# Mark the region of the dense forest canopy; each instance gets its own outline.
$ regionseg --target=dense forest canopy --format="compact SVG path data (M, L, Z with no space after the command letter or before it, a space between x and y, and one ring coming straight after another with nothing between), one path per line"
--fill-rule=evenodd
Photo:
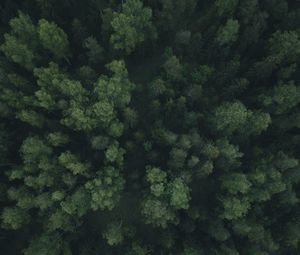
M295 0L67 0L1 0L0 6L0 253L10 255L114 255L293 255L300 254L300 69L300 2Z

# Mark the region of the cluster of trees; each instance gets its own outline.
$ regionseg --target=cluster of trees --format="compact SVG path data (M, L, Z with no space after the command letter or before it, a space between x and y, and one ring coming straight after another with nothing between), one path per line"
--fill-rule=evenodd
M104 0L18 0L0 2L0 8L0 100L0 254L51 255L106 255L115 254L138 255L164 254L187 255L292 255L300 253L300 69L300 2L295 0L152 0L126 0L122 1Z

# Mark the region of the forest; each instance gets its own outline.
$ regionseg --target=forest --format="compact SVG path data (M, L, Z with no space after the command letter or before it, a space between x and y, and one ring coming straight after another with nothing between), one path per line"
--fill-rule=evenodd
M300 0L0 0L0 254L7 255L300 255Z

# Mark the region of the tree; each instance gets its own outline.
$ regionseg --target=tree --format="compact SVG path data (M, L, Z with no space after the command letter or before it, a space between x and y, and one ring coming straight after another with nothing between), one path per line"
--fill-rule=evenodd
M147 37L155 35L154 28L151 23L152 13L151 9L147 7L143 7L143 3L138 0L127 0L122 6L122 11L118 13L116 12L113 13L113 18L111 22L112 27L114 32L112 34L110 38L110 42L115 50L125 50L128 55L141 43L145 41Z
M115 222L108 225L107 228L103 234L103 236L107 241L108 244L112 246L117 245L122 243L124 238L122 232L122 225L119 223Z
M157 199L153 198L148 198L143 201L142 206L142 214L143 214L145 218L145 222L148 224L152 224L155 226L159 227L166 228L168 223L174 221L175 219L175 214L174 212L168 205L161 201Z
M229 45L236 41L237 40L239 28L240 26L237 20L232 19L228 19L230 20L227 20L226 24L220 28L217 34L216 40L219 45L220 46Z
M112 103L116 105L116 107L122 108L130 102L131 98L130 92L135 86L129 81L128 77L128 73L126 69L124 61L116 61L116 60L106 65L107 69L112 72L112 77L103 76L99 79L95 85L94 91L100 101L105 99Z
M34 111L30 110L31 111L21 110L21 112L17 113L17 118L18 118L22 121L27 123L33 126L41 128L44 124L44 120L43 116Z
M178 45L182 45L184 46L188 45L191 39L191 32L189 31L180 31L176 33L176 42Z
M51 155L52 153L52 149L43 142L39 137L35 136L36 137L29 137L25 139L22 145L20 150L24 163L29 166L34 166L34 164L38 164L43 158ZM28 171L32 171L35 169L28 168Z
M285 112L286 112L299 104L300 100L300 91L299 87L294 84L294 82L290 82L287 84L279 84L270 90L268 94L266 95L261 95L261 99L262 103L270 113L277 114L281 114Z
M209 235L210 235L215 239L219 241L225 242L223 241L225 241L230 237L230 233L229 232L225 227L222 221L217 221L215 222L211 222L208 227L208 229Z
M87 212L90 208L90 197L87 191L83 188L78 188L72 195L67 197L60 203L62 210L68 214L73 215L80 217L81 217L87 213Z
M240 160L243 156L244 155L241 151L240 153L239 147L232 144L226 139L220 139L216 141L216 144L220 153L220 157L216 160L215 165L224 169L225 171L225 169L229 170L230 169L239 167L241 164Z
M123 189L124 184L124 180L118 171L118 170L110 166L108 166L102 170L97 172L97 177L89 181L85 185L85 187L89 192L91 196L91 208L94 210L105 210L103 209L112 210L120 200L120 194Z
M271 118L270 114L263 112L252 112L249 117L248 120L245 125L245 130L248 130L244 133L251 135L258 135L262 133L264 131L270 126L272 121Z
M194 13L197 3L197 1L193 0L184 0L179 2L174 0L160 0L159 3L161 4L162 8L157 9L159 26L160 27L162 28L162 32L169 31L167 32L174 31L178 28L180 28L184 27L184 24L189 17Z
M65 241L64 242L59 234L60 233L55 232L53 233L45 234L39 237L37 237L31 241L29 246L24 252L25 255L34 255L43 254L47 255L54 254L52 255L64 254L68 255L72 254L70 249Z
M211 119L212 127L222 133L227 135L231 135L235 133L243 132L244 135L259 135L262 131L266 130L271 123L271 118L269 114L264 112L260 112L248 110L241 102L235 102L231 103L227 102L216 108L213 116Z
M107 161L111 163L114 162L118 164L118 165L122 165L123 161L123 154L125 153L124 149L120 148L119 148L118 144L111 144L107 149L105 152L105 156Z
M170 205L174 207L176 209L188 209L189 205L189 203L188 205L190 199L189 190L188 186L179 178L175 178L170 185L171 192Z
M250 187L251 187L251 183L247 180L247 178L245 174L237 173L232 173L234 174L229 174L225 176L222 179L222 188L229 192L231 194L235 195L239 193L244 194L248 192Z
M88 165L81 163L76 156L69 151L65 151L67 152L63 152L59 157L58 160L61 165L69 170L75 175L79 174L83 174L83 175L88 173Z
M185 150L178 148L174 147L170 152L170 157L169 164L170 168L179 169L184 167L185 166L185 162L187 157L187 152Z
M145 255L149 254L149 249L145 248L140 245L136 243L134 243L130 249L126 254L127 255Z
M40 19L42 20L39 20L37 31L38 31L39 38L43 47L53 53L55 57L59 59L68 57L69 52L69 46L68 37L62 29L58 27L55 23L51 22L49 22L44 19Z
M237 219L243 217L248 211L250 207L250 204L248 199L246 198L238 199L240 198L232 197L227 197L222 199L222 203L223 205L224 211L222 215L223 218L229 220Z
M213 115L212 120L212 124L214 128L218 131L225 132L223 133L229 135L231 134L235 131L239 130L244 125L247 120L249 113L246 107L240 102L226 102L216 108Z
M298 34L294 31L275 31L277 32L273 33L269 40L269 51L270 57L272 57L277 64L281 64L282 62L287 63L295 62L295 60L300 53L300 42Z
M231 16L234 12L237 7L239 1L237 0L217 0L215 3L215 5L217 9L218 13L220 16L225 15Z
M151 184L150 188L151 192L154 196L158 197L164 194L166 187L166 181L167 174L163 171L158 168L152 168L148 167L147 172L146 170L147 177L146 177L148 182Z
M87 55L88 57L89 63L93 64L91 65L98 64L103 60L104 49L103 48L94 37L87 37L84 42L84 46L88 51Z
M11 208L8 207L3 210L1 218L2 218L2 226L5 228L13 229L15 230L20 228L29 222L29 216L26 212L26 211L20 208L15 207Z
M67 144L70 140L68 135L60 132L52 132L54 133L50 133L47 137L48 140L51 145L56 146L61 146Z
M180 80L182 77L182 67L180 63L178 58L176 56L172 56L164 63L163 67L165 71L168 78L172 81L172 80L175 81Z
M1 254L47 255L74 254L82 255L115 254L138 255L164 254L185 255L236 255L299 254L300 223L299 190L300 113L299 106L300 6L293 1L281 0L219 0L213 1L179 0L89 0L83 1L57 0L7 1L0 2L0 240Z
M19 12L17 17L10 21L11 32L9 35L8 33L4 34L5 41L0 48L1 50L9 60L16 63L25 68L29 70L33 69L38 58L35 52L37 45L37 31L32 21L28 15Z

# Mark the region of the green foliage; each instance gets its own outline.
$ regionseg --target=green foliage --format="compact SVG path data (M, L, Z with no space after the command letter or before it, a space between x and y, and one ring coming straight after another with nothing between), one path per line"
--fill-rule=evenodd
M114 117L114 113L113 104L109 103L107 100L103 100L98 102L93 105L93 112L95 116L98 120L104 126L108 126L108 125L112 120ZM84 116L82 116L82 122L85 122ZM84 112L82 112L82 115L84 115ZM80 114L80 112L77 113ZM80 122L79 125L81 124Z
M37 137L28 137L23 143L20 151L23 159L24 163L30 166L30 165L38 163L45 157L49 156L52 152L51 148L46 145L42 140Z
M56 191L52 193L52 198L51 196L52 200L57 201L61 201L65 196L64 192L60 191Z
M87 212L90 208L90 197L86 190L82 188L79 188L79 189L75 191L72 195L72 196L67 197L60 203L62 210L68 214L72 215L76 215L79 217L81 217L87 213ZM56 199L61 200L62 195L56 193Z
M246 107L240 102L234 102L232 103L226 102L216 108L216 109L213 116L212 121L214 128L219 131L222 131L227 134L230 134L237 130L241 128L246 121L248 117L248 111Z
M286 171L289 168L282 168L274 165L274 161L273 156L268 157L259 161L258 162L257 166L255 166L253 171L250 176L249 176L253 186L251 194L253 200L260 201L266 201L270 200L273 195L281 192L286 190L286 183L283 181L282 172ZM280 154L277 155L280 157ZM268 171L265 170L268 169Z
M71 251L66 243L62 239L59 233L54 232L54 233L45 234L32 240L30 243L29 247L24 251L24 255L36 255L40 254L49 255L56 255L63 254L68 255L72 254Z
M291 82L287 84L279 84L272 89L267 95L261 96L262 103L266 108L269 111L274 114L282 114L285 112L298 105L300 101L300 90L298 86L297 86L292 82Z
M239 2L239 0L217 0L216 2L215 0L215 5L218 11L219 15L232 15L236 8Z
M251 185L251 184L247 179L247 178L245 174L237 173L232 173L234 174L229 174L225 176L224 177L222 180L222 188L229 192L231 194L235 195L239 193L246 194L249 189Z
M124 61L114 61L106 66L113 74L111 78L104 76L100 77L100 78L95 85L94 91L100 101L109 100L107 101L117 107L122 108L129 103L131 99L130 92L135 86L128 80L128 74L125 65Z
M29 111L23 110L17 114L17 118L18 118L22 121L27 123L33 126L41 128L42 127L44 123L44 119L43 116L34 111Z
M211 236L215 239L219 241L223 241L227 240L230 236L230 235L229 231L225 228L222 222L218 221L214 222L213 221L210 225L209 223L208 231Z
M205 254L203 252L203 250L202 250L197 247L196 248L187 246L185 248L184 246L184 251L180 254L185 255L201 255Z
M2 225L4 228L13 229L15 230L20 228L26 224L27 224L29 220L29 216L25 211L20 208L15 207L9 208L11 207L6 207L3 211L1 218L2 218Z
M211 161L207 161L203 163L200 167L197 172L198 177L204 177L209 175L213 172L214 166L212 162Z
M188 186L179 178L177 178L173 180L173 182L169 185L171 186L170 188L171 196L170 205L174 207L176 209L188 209L189 205L189 203L188 205L190 199L189 190Z
M228 19L230 20L227 20L226 24L219 29L216 39L217 42L220 46L229 45L237 40L239 29L240 26L237 20L232 19Z
M139 0L127 0L122 6L122 10L120 13L114 12L112 22L111 20L111 25L114 31L110 37L110 41L114 49L119 50L125 50L127 54L131 53L139 44L146 40L149 34L154 33L154 28L151 23L152 13L152 9L145 7L143 7L143 3Z
M166 184L166 180L167 174L163 171L158 168L151 168L149 167L146 172L147 176L147 181L152 185L150 186L151 192L152 194L157 197L162 196L160 195L164 194Z
M300 52L300 42L299 35L294 31L275 31L277 32L273 33L269 41L269 54L274 58L275 62L279 64L283 62L293 62L299 56Z
M197 69L193 71L192 76L192 80L195 82L202 84L206 82L208 82L207 81L213 73L214 69L207 65L200 65Z
M69 151L66 151L61 154L58 159L60 164L69 170L74 174L76 175L79 174L86 174L84 173L88 171L88 166L80 162L76 156Z
M138 120L138 115L137 111L134 110L134 109L127 107L124 112L124 117L125 121L128 125L129 127L133 127L137 124Z
M211 119L212 127L218 131L224 134L229 135L243 131L244 134L251 135L259 135L262 131L266 130L271 123L271 118L269 114L264 112L253 112L247 109L244 105L239 102L235 102L231 103L227 102L216 108L214 113Z
M138 255L166 254L183 255L286 255L299 254L300 226L299 188L300 178L299 154L300 102L299 78L300 34L300 6L295 1L279 0L224 0L206 1L188 0L122 1L100 0L73 1L65 0L37 0L33 1L1 1L0 10L0 248L0 254L51 255L110 255L115 254Z
M108 162L115 162L121 165L123 161L123 154L126 152L123 149L118 147L119 146L115 144L111 144L107 149L105 152L105 156Z
M258 135L260 134L268 128L271 123L272 122L271 117L268 113L262 112L253 112L255 113L251 113L245 126L247 129L246 133L254 135Z
M110 224L109 224L103 234L103 238L105 238L108 244L111 246L117 245L122 243L124 238L122 232L122 227L120 223L115 222Z
M176 33L176 43L179 45L188 45L191 39L191 32L189 31L180 31Z
M50 133L47 137L50 144L54 146L59 146L67 144L69 142L69 138L68 135L64 134L60 132L52 132L54 133Z
M185 0L181 1L171 0L160 0L159 3L161 4L162 8L157 8L158 16L159 27L161 28L163 32L167 31L168 32L176 30L178 28L182 28L184 24L188 19L193 13L195 9L197 4L197 0Z
M145 217L145 221L147 224L151 224L158 227L166 228L168 223L174 221L175 217L175 214L173 210L166 204L162 201L158 200L154 198L149 198L142 202L142 213Z
M87 37L84 42L84 46L88 51L87 56L90 64L97 64L103 60L104 49L103 48L94 37Z
M243 155L244 154L239 151L239 147L229 143L229 141L225 139L219 139L221 140L217 140L216 143L220 152L220 156L217 162L215 163L221 163L224 169L228 168L232 168L240 166L240 157L241 159Z
M149 253L148 249L147 249L143 247L138 244L134 243L132 246L132 247L129 252L125 254L128 255L145 255L149 254Z
M40 21L39 19L38 27L37 31L38 31L39 38L43 47L53 53L56 58L63 58L67 56L69 52L69 45L68 38L64 31L60 28L54 23L52 22L48 22L47 20L41 19Z
M46 228L49 231L53 231L62 230L67 232L70 231L70 232L74 231L74 222L72 222L71 217L65 212L60 209L59 209L50 215L50 216L47 223Z
M21 12L19 12L17 17L10 21L11 33L4 34L5 41L0 48L7 58L9 60L20 65L21 66L27 69L32 70L35 65L35 62L38 56L33 52L37 46L37 32L35 27L32 22L31 18L27 15Z
M167 76L170 80L174 80L174 81L178 80L182 78L182 67L180 63L178 58L176 56L172 56L164 63L163 67L165 71Z
M241 199L234 197L230 197L222 199L222 202L224 210L222 216L224 219L231 220L239 218L245 215L248 211L250 207L250 204L247 198L243 198Z
M120 200L120 194L123 189L124 181L118 170L110 166L105 168L101 171L97 172L97 177L90 181L85 184L85 187L89 192L91 196L91 208L94 210L102 209L101 210L107 209L108 210L112 210Z
M187 155L186 151L182 149L178 148L173 148L170 152L170 159L169 166L172 168L176 169L183 168Z

